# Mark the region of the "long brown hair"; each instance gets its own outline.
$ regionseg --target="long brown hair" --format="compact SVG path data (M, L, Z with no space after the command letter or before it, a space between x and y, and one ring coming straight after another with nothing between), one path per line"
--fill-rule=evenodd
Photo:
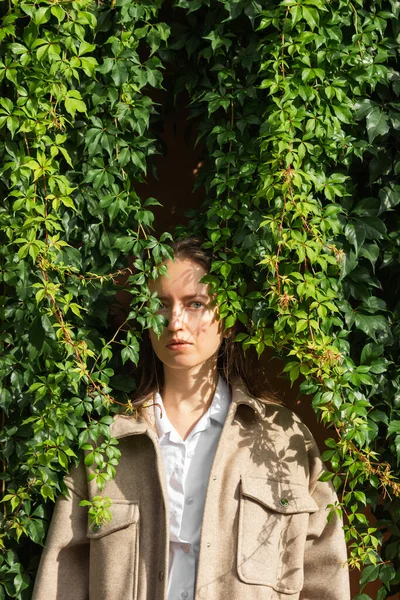
M237 325L229 331L227 336L223 340L218 352L217 367L219 372L229 384L233 381L239 380L252 396L269 399L273 399L273 394L265 376L264 370L253 352L248 350L245 357L241 344L234 341L241 325ZM132 402L139 403L156 391L162 389L164 380L162 363L158 358L153 350L148 331L144 329L138 368L140 375L140 379L137 390L133 393ZM210 271L213 255L204 248L202 240L192 237L171 243L174 258L193 261L203 267L206 272Z

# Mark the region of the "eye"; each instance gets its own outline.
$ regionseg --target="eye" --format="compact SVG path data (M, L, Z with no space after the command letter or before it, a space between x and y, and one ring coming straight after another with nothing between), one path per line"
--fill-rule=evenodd
M167 309L168 307L166 303L165 302L161 302L159 307L158 310L159 311L163 311Z
M199 301L193 301L189 303L189 306L190 308L199 309L203 308L206 305L203 302Z

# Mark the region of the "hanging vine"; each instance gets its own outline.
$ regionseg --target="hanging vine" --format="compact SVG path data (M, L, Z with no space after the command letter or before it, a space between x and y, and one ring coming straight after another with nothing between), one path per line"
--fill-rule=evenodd
M125 363L138 363L142 327L162 328L157 298L149 292L147 281L162 272L171 234L153 235L155 198L141 198L137 190L160 147L155 131L159 117L153 91L174 85L164 93L187 93L204 155L196 184L204 189L204 202L189 224L174 232L202 235L215 256L209 279L227 326L242 325L236 341L262 354L268 347L285 360L284 370L292 383L300 379L300 392L309 395L320 419L335 432L323 453L340 500L331 510L346 514L351 565L361 569L361 586L380 578L377 600L391 597L400 590L398 515L399 501L398 464L400 453L399 296L399 140L398 5L394 0L369 3L314 0L288 0L268 6L255 0L114 1L97 5L88 0L54 3L15 0L1 5L0 50L0 185L4 200L0 209L1 300L0 407L2 414L2 490L0 598L29 599L35 562L30 563L32 543L43 543L50 501L65 490L62 477L83 452L99 486L99 497L89 511L94 520L107 519L108 500L100 492L118 466L119 450L108 429L116 410L135 410L129 397L136 384ZM116 289L128 289L131 295L130 313L113 331L108 321ZM375 519L369 524L364 510L367 505ZM370 599L362 590L357 600Z

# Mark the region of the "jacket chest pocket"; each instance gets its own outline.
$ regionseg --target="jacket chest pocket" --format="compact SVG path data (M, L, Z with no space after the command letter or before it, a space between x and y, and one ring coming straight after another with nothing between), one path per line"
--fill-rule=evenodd
M305 486L291 482L285 482L273 479L242 476L240 493L237 568L239 577L244 583L271 586L277 593L296 594L303 588L303 574L304 552L310 513L317 512L319 508Z
M112 515L112 520L100 526L92 525L88 526L87 536L90 540L90 599L103 600L129 598L136 599L138 583L139 537L139 503L120 500L112 500L113 504L110 508Z

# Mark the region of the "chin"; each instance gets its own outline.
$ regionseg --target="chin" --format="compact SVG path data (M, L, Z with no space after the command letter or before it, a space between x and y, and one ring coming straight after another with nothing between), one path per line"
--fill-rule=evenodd
M174 356L168 356L165 360L161 359L164 366L168 368L178 368L187 369L195 367L200 366L208 359L203 360L193 356L185 355L184 353Z
M179 357L177 360L165 362L164 361L163 365L169 368L180 369L189 369L198 366L203 363L199 363L194 361L190 361L182 359L180 361Z

